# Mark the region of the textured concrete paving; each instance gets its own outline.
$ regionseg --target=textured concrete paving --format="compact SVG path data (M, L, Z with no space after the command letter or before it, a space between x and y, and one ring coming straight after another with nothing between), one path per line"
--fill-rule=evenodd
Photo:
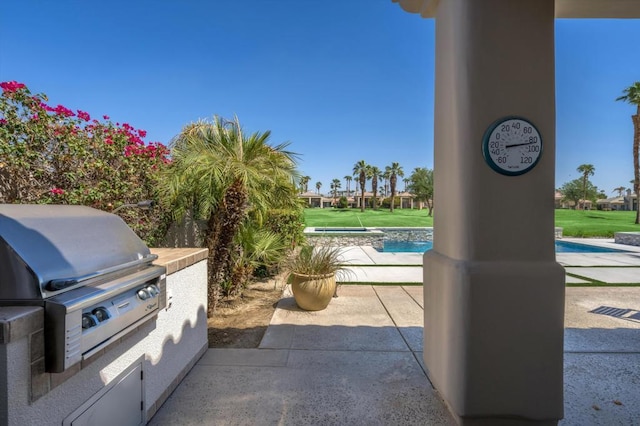
M591 253L587 254L579 253L558 253L556 256L558 262L565 267L572 266L582 267L605 266L619 267L632 266L640 266L640 254L632 253Z
M565 283L568 284L587 284L592 282L584 279L578 278L568 275L566 275L565 279Z
M423 312L415 298L423 297L414 287L409 293L401 287L343 286L325 311L305 312L297 308L288 288L279 304L259 349L210 349L183 381L152 420L151 425L362 425L455 425L454 421L425 375L421 360L422 320Z
M566 272L577 275L581 278L595 280L610 284L617 284L640 283L640 267L582 267L578 268L574 267L565 267Z
M566 289L564 378L565 376L565 418L560 425L640 425L640 287L571 287Z
M296 424L379 425L446 425L454 423L425 375L422 357L422 286L343 286L338 297L322 312L299 311L288 291L281 300L259 349L210 349L198 363L151 421L152 425ZM640 423L640 287L571 287L566 290L565 346L565 418L559 425L634 425Z
M422 266L356 266L348 268L350 272L337 277L338 282L365 283L403 283L401 284L412 283L421 284L423 280L423 270Z

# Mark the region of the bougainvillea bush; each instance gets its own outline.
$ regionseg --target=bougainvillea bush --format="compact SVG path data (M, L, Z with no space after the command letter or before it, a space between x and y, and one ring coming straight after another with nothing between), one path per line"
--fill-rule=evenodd
M97 120L81 109L74 111L62 105L51 106L45 94L32 94L25 84L12 81L0 83L0 203L78 204L111 211L119 206L146 200L158 201L158 180L162 169L169 161L167 148L159 142L145 143L146 131L136 129L127 123L113 123L106 115ZM159 202L150 212L128 207L117 212L149 245L157 245L165 232L168 216Z

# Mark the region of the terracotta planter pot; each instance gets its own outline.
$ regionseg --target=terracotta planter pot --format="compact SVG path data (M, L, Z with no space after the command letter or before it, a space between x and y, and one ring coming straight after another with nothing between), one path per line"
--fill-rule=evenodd
M307 275L292 273L292 289L296 303L302 309L312 311L316 311L325 309L331 300L336 290L336 285L335 274L317 275Z

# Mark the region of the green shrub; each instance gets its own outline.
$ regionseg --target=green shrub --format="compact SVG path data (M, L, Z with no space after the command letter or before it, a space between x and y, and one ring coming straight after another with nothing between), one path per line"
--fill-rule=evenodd
M303 232L304 230L304 225L303 210L293 210L277 209L268 211L265 227L281 236L282 239L292 247L302 244L305 240Z
M348 202L346 197L345 196L341 196L338 201L337 206L337 208L344 209L348 207Z
M387 197L382 200L381 207L384 208L390 208L391 202L391 197ZM400 197L396 197L395 200L394 204L394 208L399 208L400 206Z

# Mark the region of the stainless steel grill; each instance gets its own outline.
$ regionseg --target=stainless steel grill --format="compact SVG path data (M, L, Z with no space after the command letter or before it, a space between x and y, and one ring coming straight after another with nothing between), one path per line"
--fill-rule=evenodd
M40 205L0 205L0 306L29 305L43 306L45 310L45 345L47 372L61 372L93 354L155 316L166 303L165 268L151 264L157 258L124 222L118 216L84 206Z

